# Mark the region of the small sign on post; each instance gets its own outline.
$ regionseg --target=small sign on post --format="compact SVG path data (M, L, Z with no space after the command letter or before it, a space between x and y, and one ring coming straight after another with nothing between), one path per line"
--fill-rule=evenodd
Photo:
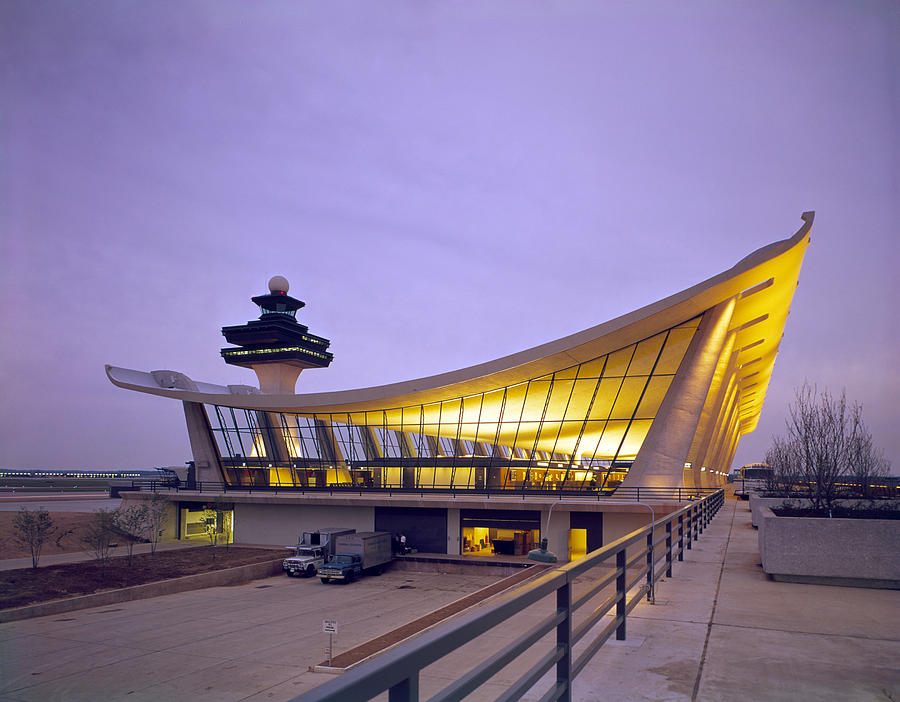
M338 625L336 620L325 619L323 622L323 632L329 634L329 640L326 652L328 656L328 663L330 667L332 665L333 649L333 637L338 631Z

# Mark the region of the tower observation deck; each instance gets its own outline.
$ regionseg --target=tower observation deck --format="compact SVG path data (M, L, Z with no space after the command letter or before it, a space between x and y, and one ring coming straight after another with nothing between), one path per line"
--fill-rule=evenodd
M297 377L303 369L327 367L333 359L333 354L327 351L330 340L308 333L308 327L298 322L296 318L297 311L305 306L305 302L288 295L289 283L283 276L274 276L269 282L269 294L256 296L250 299L261 309L260 319L250 321L243 325L222 327L222 332L227 342L240 348L221 348L221 355L227 364L250 368L256 373L260 383L260 388L264 393L283 394L293 393Z

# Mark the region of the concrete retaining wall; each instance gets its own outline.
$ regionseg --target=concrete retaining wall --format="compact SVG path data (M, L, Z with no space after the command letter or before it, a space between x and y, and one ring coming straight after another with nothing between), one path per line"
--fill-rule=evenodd
M850 586L900 589L900 520L786 517L777 517L769 507L761 507L759 524L759 547L763 570L777 580Z
M210 587L242 584L282 573L282 559L275 560L171 579L153 583L91 594L0 611L0 623L62 613L95 607Z

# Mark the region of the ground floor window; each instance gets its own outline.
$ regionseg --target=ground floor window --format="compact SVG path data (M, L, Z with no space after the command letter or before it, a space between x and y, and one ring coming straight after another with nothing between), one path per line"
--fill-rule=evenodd
M539 541L539 529L511 529L484 527L473 527L467 526L462 528L462 551L464 555L526 555Z
M179 509L180 539L212 543L213 539L217 545L233 543L234 514L233 505L222 506L214 505L190 504L186 506L183 502Z
M463 509L460 513L461 554L466 555L525 555L540 543L540 512L536 510L497 510Z

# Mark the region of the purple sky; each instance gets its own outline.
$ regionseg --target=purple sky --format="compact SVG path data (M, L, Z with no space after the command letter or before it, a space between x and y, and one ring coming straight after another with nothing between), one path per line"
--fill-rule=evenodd
M143 468L181 463L190 457L180 404L115 388L105 379L104 363L146 370L174 369L210 383L252 383L253 372L224 365L220 327L256 317L249 296L265 292L268 277L282 273L308 305L300 316L312 332L332 339L332 368L302 373L297 392L363 387L422 376L482 362L567 335L643 306L725 270L751 251L796 232L803 210L817 210L812 237L759 428L740 443L735 465L759 459L782 424L794 389L806 378L861 403L877 442L900 473L897 286L900 17L895 2L440 2L169 2L0 0L0 270L2 274L0 467Z

